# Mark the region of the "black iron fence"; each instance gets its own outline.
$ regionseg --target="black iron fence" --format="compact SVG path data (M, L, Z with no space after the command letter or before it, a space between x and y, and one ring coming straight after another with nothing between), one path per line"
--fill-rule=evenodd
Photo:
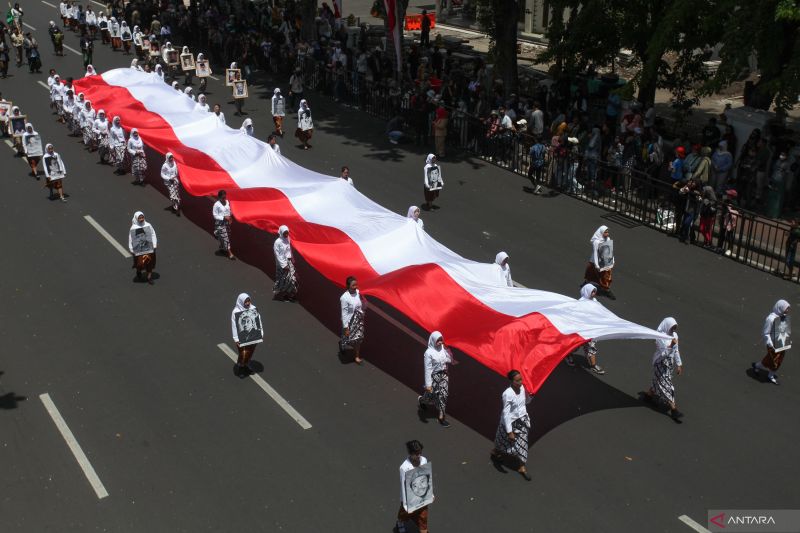
M523 188L532 193L540 186L569 195L622 216L634 223L647 226L709 249L733 260L796 282L800 281L794 271L794 256L800 232L791 225L723 202L705 204L696 192L682 190L671 182L660 165L644 170L625 165L613 165L601 160L584 157L574 150L562 155L548 147L542 162L538 157L532 161L530 151L535 139L531 135L506 133L487 137L487 126L481 119L456 109L448 109L449 115L445 144L447 148L465 152L530 179L532 186ZM433 113L420 115L411 105L411 90L394 87L390 83L374 82L362 75L307 58L296 64L302 68L306 88L331 96L339 102L387 120L399 114L407 124L406 133L420 144L434 146Z

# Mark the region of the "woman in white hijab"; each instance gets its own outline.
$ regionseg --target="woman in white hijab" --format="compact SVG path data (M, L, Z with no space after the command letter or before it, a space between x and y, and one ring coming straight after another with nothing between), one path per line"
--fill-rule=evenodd
M308 141L312 138L314 127L310 109L306 100L302 99L298 111L298 125L294 135L303 143L303 149L308 150L311 146Z
M237 375L241 378L246 377L253 372L250 362L257 344L263 341L263 326L260 315L248 294L242 292L237 298L236 304L232 311L231 316L232 337L237 347L238 357L236 365ZM249 339L241 338L243 334L248 334Z
M86 68L87 69L85 75L85 77L87 77L96 75L96 72L94 68L90 63Z
M136 57L131 60L130 68L137 71L142 72L143 72L143 68L139 65L139 61Z
M365 336L365 316L366 302L359 293L357 279L353 276L349 276L346 280L346 291L340 296L340 303L342 330L340 341L340 355L349 349L353 350L355 363L359 365L363 365L363 360L360 355L361 346Z
M181 216L180 209L180 185L178 169L172 153L167 152L164 163L161 168L161 176L168 193L169 198L172 202L170 208L179 218Z
M144 180L147 167L147 163L144 151L144 145L137 128L133 128L127 143L127 150L131 163L131 172L135 179L134 184L144 186Z
M152 275L156 262L157 237L153 226L145 220L145 216L140 210L134 213L131 227L129 231L129 250L133 256L133 267L136 271L136 280L142 280L142 272L145 272L147 283L153 285Z
M177 81L173 81L171 84L171 87L177 91L178 93L182 93L182 92Z
M273 249L274 253L276 268L275 281L273 289L273 300L291 301L295 300L298 290L298 284L291 247L291 243L289 233L289 228L285 225L281 225L278 231L278 236L274 243Z
M187 86L192 85L192 82L195 69L193 64L192 69L184 69L184 85ZM180 57L182 65L184 56L193 56L192 55L188 46L183 46ZM194 58L192 57L192 63L194 63ZM204 91L198 91L202 93Z
M505 285L509 287L514 287L513 280L512 281L510 266L508 262L509 258L508 254L502 251L496 254L495 263L499 268L500 278Z
M66 176L65 166L59 154L55 152L52 144L46 144L45 153L42 161L46 178L48 187L50 192L49 199L53 201L53 191L56 190L62 202L67 202L64 194L62 181Z
M613 242L609 235L609 230L607 226L603 225L596 230L590 241L591 247L591 253L584 277L584 283L593 283L598 289L598 294L607 296L610 300L616 300L615 295L611 292L610 287L612 280L612 270L614 266L614 255Z
M442 173L435 154L428 154L426 160L426 164L424 168L424 196L425 202L422 207L428 211L432 208L439 209L432 203L437 199L444 184L443 182Z
M240 130L252 138L254 135L254 129L253 122L251 118L246 118L241 125Z
M88 147L90 151L94 151L96 148L94 140L95 140L93 128L96 117L96 113L92 106L91 102L86 100L83 109L81 113L80 122L83 138L84 145Z
M418 206L410 206L407 213L407 218L417 224L420 228L424 230L424 223L420 216L420 210Z
M102 109L98 111L97 116L93 123L93 129L94 141L98 151L99 158L101 163L105 163L109 156L109 128L110 126L106 116L105 111Z
M129 55L131 48L131 43L133 39L132 33L126 21L122 19L120 26L120 36L124 50L124 55Z
M652 360L654 372L651 387L645 395L645 399L662 404L666 404L669 410L669 414L675 422L679 423L683 414L678 411L675 400L675 389L673 383L673 371L679 376L682 372L682 362L678 347L677 321L671 317L667 317L658 325L658 332L670 337L670 339L659 339L655 340L656 348Z
M790 312L790 304L785 300L781 299L776 302L771 312L766 318L762 330L762 337L766 345L767 353L760 362L751 363L752 371L757 375L761 371L767 372L768 380L775 385L779 384L775 373L780 367L786 352L791 346L791 334L788 316Z
M438 331L434 331L429 337L428 346L424 354L424 394L418 397L419 408L424 412L429 404L437 408L439 424L446 428L450 426L445 414L449 391L449 378L447 370L448 365L453 363L449 350L445 347L442 334Z
M165 75L163 71L163 68L159 62L158 64L156 64L154 72L156 76L157 76L163 81L165 81Z
M591 339L583 345L583 350L590 370L596 374L601 375L605 374L605 370L597 364L597 351L595 339ZM579 301L589 301L596 302L597 289L592 283L587 283L581 288ZM572 353L565 358L566 363L570 366L574 366L574 361Z
M206 96L203 94L199 94L197 98L197 102L195 105L195 110L202 111L206 112L206 113L210 112L210 108L207 102Z
M124 130L121 125L121 120L119 116L115 116L112 121L109 131L109 162L116 166L115 174L120 175L125 173L126 163L125 159L127 151L127 143Z
M200 84L198 90L199 92L204 93L206 92L207 84L208 77L204 75L205 76L199 76L200 80ZM203 53L198 53L196 59L196 64L202 61L205 61L205 57ZM211 70L210 63L208 66L208 74L214 74ZM197 70L195 68L195 74L197 74Z
M193 101L195 101L195 97L192 90L192 87L186 87L183 92L184 92L185 95Z
M22 136L22 145L24 149L26 158L31 169L31 176L35 177L37 180L40 179L38 175L38 165L42 158L41 145L41 139L37 147L38 155L32 155L31 153L33 146L29 144L29 140L31 137L38 136L38 134L34 129L32 123L25 123L25 131Z
M71 109L71 114L69 120L69 125L70 135L76 137L80 137L82 132L81 125L81 118L86 102L84 93L80 92L77 96Z

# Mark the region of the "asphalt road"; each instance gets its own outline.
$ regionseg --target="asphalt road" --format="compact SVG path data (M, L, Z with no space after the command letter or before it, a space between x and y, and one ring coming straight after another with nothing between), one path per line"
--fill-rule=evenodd
M169 202L157 187L133 187L130 176L117 177L53 119L40 76L11 66L12 77L0 82L2 94L22 107L47 142L53 142L67 164L69 203L53 202L10 149L1 147L0 207L6 220L6 259L0 263L0 426L4 471L0 501L1 531L328 531L391 532L398 503L397 468L404 457L403 441L417 437L434 465L437 500L431 508L432 532L537 531L692 531L677 518L685 514L704 525L707 508L800 508L796 479L800 377L793 353L786 356L779 388L748 376L749 363L763 355L758 337L763 319L778 297L799 303L797 287L649 230L609 224L616 242L615 302L603 301L620 316L655 327L665 315L677 317L686 372L675 380L685 421L681 426L637 401L637 393L649 385L652 342L600 342L600 361L609 371L603 378L561 365L530 406L534 429L529 465L533 482L494 470L488 459L504 381L467 360L453 370L451 429L417 418L415 400L421 382L422 330L406 323L412 335L379 317L370 318L364 368L337 359L335 325L336 289L305 271L300 305L271 302L271 282L257 259L231 262L212 254L217 245L208 231L209 204L194 200L188 217L177 218L164 210ZM592 234L606 213L567 197L535 197L521 192L525 180L480 161L453 155L442 162L446 186L438 211L423 214L428 232L460 254L490 262L498 250L508 251L516 280L527 286L577 295ZM287 135L282 153L306 167L331 174L348 163L358 190L398 213L419 202L424 150L386 143L381 122L311 94L317 129L311 151L301 151ZM254 357L264 368L260 375L309 421L313 428L304 430L252 381L235 378L230 360L216 345L230 341L229 315L238 292L249 291L267 323L268 337ZM123 244L135 210L143 210L159 234L158 279L153 287L132 282L130 264L83 218L88 214ZM80 56L52 57L45 29L56 10L39 1L26 6L26 23L37 29L46 69L54 65L62 76L82 76ZM99 500L38 397L48 392L110 495ZM245 107L263 139L271 123L265 105L271 86L254 90ZM131 58L98 45L94 62L99 71L129 64ZM238 126L226 89L211 81L210 103L224 103L229 125ZM66 43L77 50L77 37L68 33ZM266 248L273 237L261 234Z

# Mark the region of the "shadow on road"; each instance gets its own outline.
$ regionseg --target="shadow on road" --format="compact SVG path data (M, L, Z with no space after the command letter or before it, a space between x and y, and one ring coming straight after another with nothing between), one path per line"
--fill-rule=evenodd
M28 400L26 396L20 396L13 392L9 392L0 396L0 409L7 409L5 410L15 409L19 406L19 402ZM6 372L0 371L0 377Z

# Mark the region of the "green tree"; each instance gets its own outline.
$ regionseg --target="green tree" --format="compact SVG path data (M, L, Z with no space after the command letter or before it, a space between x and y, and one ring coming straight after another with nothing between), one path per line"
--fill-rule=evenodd
M503 81L504 93L506 97L518 90L517 40L519 9L519 0L478 0L477 6L479 23L484 31L491 37L490 51L494 61L495 69Z
M749 99L750 106L762 109L769 109L773 103L781 111L790 109L797 104L797 97L800 92L800 5L797 0L760 0L756 2L738 2L734 0L723 0L706 16L717 19L717 25L710 33L708 40L720 43L720 66L712 80L704 87L703 92L708 95L725 87L749 71L752 58L756 59L759 78Z

